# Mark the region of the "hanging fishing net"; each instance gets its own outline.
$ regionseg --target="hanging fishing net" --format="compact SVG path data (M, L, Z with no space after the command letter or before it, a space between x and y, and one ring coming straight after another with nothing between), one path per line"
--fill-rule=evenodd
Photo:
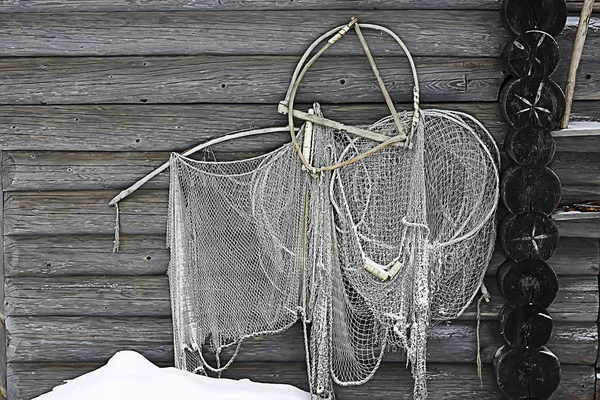
M373 378L387 350L405 350L415 381L414 398L426 398L426 347L428 331L438 321L457 318L472 301L480 286L494 246L498 180L499 153L491 136L476 119L458 112L419 109L417 76L412 58L401 40L387 28L365 24L359 26L389 33L403 48L412 67L415 83L413 112L396 113L356 22L330 31L311 45L296 68L285 100L280 105L280 112L288 113L292 142L260 157L230 162L195 161L175 154L171 157L168 239L171 255L169 273L173 313L176 366L192 371L223 371L233 362L244 340L258 336L281 333L300 319L304 325L310 391L324 398L333 395L332 382L342 385L360 385ZM372 125L349 127L325 118L317 103L312 114L294 110L294 95L305 73L319 55L354 25L392 114ZM227 347L233 347L233 357L222 363L219 356ZM296 137L294 116L308 121ZM204 357L203 348L217 354L216 362L211 365ZM323 40L334 37L308 61L311 51Z
M308 176L302 172L296 152L290 144L275 151L259 157L234 162L209 162L192 160L173 153L171 160L171 175L169 204L168 245L171 250L171 264L169 270L173 315L177 366L193 371L210 365L202 359L202 345L219 354L225 347L238 346L245 338L282 332L298 320L300 291L303 286L302 237L304 224L304 182Z

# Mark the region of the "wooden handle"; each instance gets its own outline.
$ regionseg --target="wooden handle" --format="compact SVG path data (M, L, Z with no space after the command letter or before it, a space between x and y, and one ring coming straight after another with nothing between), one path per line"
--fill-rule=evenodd
M418 78L414 61L407 47L395 33L382 26L370 24L360 24L364 28L377 30L389 34L402 48L410 63L414 81L413 93L414 107L410 136L406 136L401 129L396 137L391 137L369 150L349 160L333 165L317 168L311 165L303 155L294 130L294 116L306 120L310 118L317 124L313 117L294 109L295 97L300 84L308 70L321 55L332 45L331 40L324 45L309 59L311 52L323 41L334 34L346 31L345 26L335 28L322 35L309 46L299 61L293 74L289 88L284 100L279 105L279 112L288 115L288 123L290 127L291 140L305 168L315 173L334 170L354 163L388 146L398 145L402 142L408 142L403 146L411 149L410 140L416 131L420 122ZM357 29L357 33L361 36L357 21L354 17L350 23ZM323 124L331 127L335 121L327 120L328 124ZM371 63L372 67L377 76L377 68ZM369 56L368 46L364 46L365 51ZM358 136L366 136L360 132ZM387 92L384 88L384 97ZM400 122L398 117L396 123ZM343 129L349 132L351 130Z
M573 49L568 75L566 87L566 109L561 124L561 128L565 129L568 127L574 94L577 72L581 58L586 38L595 0L585 0L582 8Z

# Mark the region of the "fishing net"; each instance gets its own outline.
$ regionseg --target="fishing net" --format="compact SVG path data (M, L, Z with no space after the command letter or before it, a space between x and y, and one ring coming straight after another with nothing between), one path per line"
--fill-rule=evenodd
M470 303L482 282L494 246L495 230L494 217L498 194L498 172L495 157L485 143L490 136L476 132L463 118L435 110L423 110L423 121L416 133L412 149L386 148L353 164L334 171L330 193L336 221L335 242L339 258L339 273L334 273L332 333L332 375L337 384L361 384L372 377L381 362L385 350L395 346L406 350L415 380L415 398L426 397L425 368L427 332L432 321L453 319L459 316ZM338 162L366 151L372 144L367 139L346 137L336 140ZM396 127L390 116L368 128L390 136L396 133ZM408 127L411 117L404 113L399 115Z
M347 127L324 118L317 103L311 118L319 123L306 124L297 138L293 126L293 101L298 84L315 57L303 66L308 53L334 29L312 44L299 64L281 109L289 114L292 142L260 157L230 162L195 161L175 154L171 157L168 239L171 255L169 273L173 313L176 366L192 371L223 371L233 362L244 340L257 336L281 333L300 319L304 325L310 390L324 398L333 395L332 383L359 386L373 377L387 350L404 349L415 379L414 398L426 398L426 347L428 331L438 321L458 318L478 292L493 249L495 234L494 218L498 199L498 176L499 154L492 138L478 121L464 113L436 110L419 110L415 67L403 43L392 33L408 55L415 80L414 112L396 113L371 125ZM211 366L203 356L203 347L216 354L216 364ZM233 355L223 366L219 356L227 347L233 347ZM360 24L391 33L385 28Z
M212 367L202 359L202 345L206 346L218 355L225 348L238 345L245 339L255 336L278 333L293 325L298 319L300 291L303 286L302 239L304 228L304 188L307 175L302 172L298 158L292 146L287 145L263 156L239 161L225 162L196 161L173 153L171 160L171 174L167 239L171 254L169 273L174 327L176 366L192 371L205 367L219 370L221 366Z

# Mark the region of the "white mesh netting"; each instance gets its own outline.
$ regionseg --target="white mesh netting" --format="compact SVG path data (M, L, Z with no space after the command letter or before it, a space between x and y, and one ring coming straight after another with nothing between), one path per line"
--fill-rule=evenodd
M315 175L303 170L296 151L289 143L264 156L235 162L194 161L177 155L172 155L168 239L171 254L170 277L177 367L195 371L207 368L216 371L226 368L235 356L224 365L209 366L202 356L203 344L218 354L226 347L235 346L252 336L282 332L300 319L311 326L307 357L311 391L323 397L332 395L332 381L342 385L357 385L368 381L376 371L386 350L397 347L405 350L415 378L414 396L418 399L426 397L426 340L433 321L456 318L468 306L480 286L491 255L495 238L494 219L498 196L498 155L492 138L476 120L459 113L425 110L409 149L391 146L346 167ZM346 161L374 147L374 142L315 124L313 135L312 165L330 165ZM393 119L387 118L364 128L390 137L397 134ZM406 131L410 131L412 116L404 112L399 115Z

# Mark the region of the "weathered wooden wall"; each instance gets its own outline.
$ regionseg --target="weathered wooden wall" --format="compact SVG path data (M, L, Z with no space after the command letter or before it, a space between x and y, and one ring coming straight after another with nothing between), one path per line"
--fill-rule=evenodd
M346 22L351 16L388 26L400 34L417 57L424 106L464 110L481 119L501 145L508 129L501 118L497 103L499 88L505 78L499 56L508 37L500 23L499 0L226 0L164 1L99 0L89 1L13 0L0 2L0 144L3 199L3 302L7 344L0 361L7 360L8 395L11 400L29 399L68 379L97 367L120 349L136 349L159 365L172 363L171 321L166 273L168 254L164 247L167 175L163 174L122 203L122 251L112 255L114 213L107 205L109 199L166 160L169 151L182 150L208 138L241 128L281 125L285 120L276 113L276 103L283 98L295 62L308 43L327 27ZM554 398L589 400L595 398L599 300L600 224L597 220L561 221L561 246L550 262L560 277L561 290L550 311L555 319L555 332L550 345L563 364L563 381ZM496 319L502 303L493 275L505 256L497 250L486 281L494 300L482 308L481 349L485 365L482 387L476 373L476 316L473 307L459 320L436 327L429 345L431 399L499 398L490 364L494 350L501 344ZM344 40L313 68L299 94L299 102L321 101L327 116L350 123L366 123L387 114L368 64L355 40ZM279 337L249 343L228 375L306 386L301 335L297 329ZM564 202L600 197L600 138L557 138L557 154L552 167L562 180ZM600 18L594 17L579 75L574 112L578 117L600 118ZM372 382L363 387L339 390L340 399L410 398L412 383L401 355L392 354ZM412 91L406 62L390 42L372 34L367 36L393 99L404 109ZM288 139L284 135L227 143L215 149L219 158L230 158L275 148ZM569 54L577 20L574 16L559 41L565 57ZM555 79L564 84L568 61L563 61ZM582 1L568 1L570 11L576 15Z

